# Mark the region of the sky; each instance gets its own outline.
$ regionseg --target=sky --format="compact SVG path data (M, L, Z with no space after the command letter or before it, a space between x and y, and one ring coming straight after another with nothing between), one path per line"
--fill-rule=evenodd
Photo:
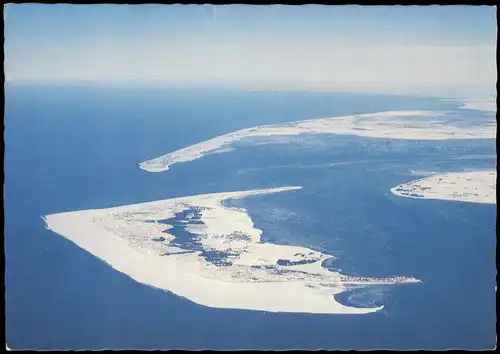
M274 5L126 5L8 4L4 10L5 26L5 73L7 83L23 85L59 85L85 83L117 85L213 85L242 87L246 89L324 89L328 90L426 93L454 91L496 93L496 8L484 6L329 6L319 5L294 6Z

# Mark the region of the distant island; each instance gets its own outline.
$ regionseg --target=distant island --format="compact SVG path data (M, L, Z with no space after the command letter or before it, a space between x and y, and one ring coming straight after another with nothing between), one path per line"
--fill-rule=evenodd
M330 134L353 135L367 137L416 140L468 139L487 138L496 138L496 120L484 125L456 126L435 118L446 115L446 112L428 111L406 111L393 111L337 117L312 119L271 125L265 125L247 128L213 138L158 157L139 163L140 168L149 172L158 172L167 171L171 165L179 163L192 161L200 158L209 153L230 151L230 143L252 137L262 137L278 135L320 134Z
M457 201L492 204L496 204L496 181L497 173L493 170L486 170L484 171L460 172L438 174L434 174L430 176L407 183L399 185L390 190L395 195L413 198L451 200Z

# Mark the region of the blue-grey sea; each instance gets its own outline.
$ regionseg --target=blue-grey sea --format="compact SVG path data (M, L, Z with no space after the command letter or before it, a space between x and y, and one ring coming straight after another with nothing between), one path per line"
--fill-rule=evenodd
M455 112L450 118L465 124L479 124L488 113L458 108L459 104L428 97L344 93L248 92L230 90L72 87L6 87L5 117L5 187L6 325L7 346L17 349L333 349L490 349L495 347L496 205L403 198L390 194L390 188L420 177L409 171L458 171L496 167L495 139L475 140L419 141L380 139L332 135L304 135L236 143L234 152L209 155L193 162L173 165L167 173L149 173L138 168L138 163L198 142L245 127L313 118L404 109L447 110ZM366 315L325 315L280 313L208 308L163 291L139 284L59 235L45 229L41 215L78 210L105 208L181 196L293 185L304 187L300 190L228 201L227 204L245 207L266 242L306 246L338 257L329 266L348 274L367 276L403 275L421 279L423 283L355 290L339 295L338 300L352 306L386 305L382 311Z

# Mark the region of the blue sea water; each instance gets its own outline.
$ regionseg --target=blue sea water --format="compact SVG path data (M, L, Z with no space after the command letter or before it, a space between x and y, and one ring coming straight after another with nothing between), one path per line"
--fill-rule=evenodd
M11 348L62 349L97 349L108 348L157 349L368 349L379 348L402 349L494 348L496 342L495 329L495 231L496 205L410 199L391 195L390 187L418 178L409 170L448 171L495 167L495 140L410 141L341 136L316 135L269 139L272 144L238 143L236 151L210 155L196 161L172 166L167 173L148 173L136 167L139 162L244 127L310 118L403 109L451 110L459 120L472 124L482 121L485 113L458 109L457 104L426 97L342 93L248 92L192 90L20 87L6 87L5 128L5 189L6 323L7 345ZM306 246L338 257L329 266L348 274L371 276L403 275L421 279L423 283L360 290L342 294L338 301L355 306L386 305L383 311L367 315L311 315L207 308L171 294L139 284L57 234L45 229L41 215L78 210L95 209L197 194L301 184L300 190L225 202L246 208L267 242Z

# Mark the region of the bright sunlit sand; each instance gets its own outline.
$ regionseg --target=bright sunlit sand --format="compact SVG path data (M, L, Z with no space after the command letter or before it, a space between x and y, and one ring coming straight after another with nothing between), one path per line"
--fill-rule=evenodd
M353 135L367 137L418 140L468 139L487 138L495 138L496 132L496 123L493 119L489 125L474 125L462 127L452 125L439 119L446 112L426 111L394 111L329 118L312 119L273 125L265 125L242 129L231 133L216 137L206 141L140 163L139 168L151 172L160 172L168 170L170 166L177 163L193 161L211 152L223 152L234 142L248 138L267 136L311 134L330 134Z
M298 190L302 187L284 187L279 188L200 195L98 210L89 210L47 215L44 219L49 229L63 236L107 263L112 267L141 283L166 290L202 305L211 307L269 311L338 314L365 314L380 310L383 306L371 308L358 308L345 306L335 301L333 296L346 290L346 286L357 284L389 284L420 282L410 277L374 278L345 276L322 267L322 261L333 256L302 247L261 243L260 238L262 231L254 227L253 222L244 209L224 207L221 202L226 199ZM194 236L199 248L194 251L175 244L176 236L168 232L174 226L161 222L183 211L191 211L186 217L186 229ZM210 260L208 253L224 260L224 265L219 265ZM197 223L190 223L195 214L199 214L200 218Z
M465 109L477 110L482 111L493 112L497 112L496 97L480 97L482 98L477 98L455 99L445 99L442 101L453 102L461 102L462 104L460 108Z
M391 189L391 192L396 195L412 198L433 199L492 204L496 204L496 171L492 170L486 170L488 171L459 172L440 174L434 174L430 176L407 183L399 185Z

